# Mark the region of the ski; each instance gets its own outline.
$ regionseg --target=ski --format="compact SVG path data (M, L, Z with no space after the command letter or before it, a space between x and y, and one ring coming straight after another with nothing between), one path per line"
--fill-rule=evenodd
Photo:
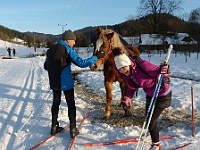
M118 144L122 144L138 142L138 139L134 138L130 138L132 139L128 139L116 140L108 142L93 143L86 143L83 145L87 147L100 146L113 145ZM174 136L160 136L161 141L162 140L167 139L172 139L174 137L178 137L176 135Z
M80 122L78 126L78 130L80 130L82 124L85 120L89 118L90 114L88 112L87 116L86 113L83 118ZM69 144L68 149L68 150L72 150L71 149L73 146L76 140L76 137L72 139Z
M63 130L53 135L48 136L48 137L37 144L29 149L30 150L34 150L40 146L42 146L45 142L46 144L46 140L47 142L50 138L51 139L57 135L58 133L63 132ZM68 130L69 128L69 126L65 126L67 127L64 127L64 131Z
M53 135L50 135L45 139L40 142L29 149L30 150L34 150L40 146L41 146L49 140L53 138L58 134L61 132L63 131L61 131ZM65 128L64 126L64 131L65 131L69 130L70 126L66 126ZM82 121L84 118L83 119L78 121L78 122L82 122Z
M185 144L180 146L172 149L173 150L181 150L191 144L193 143L187 143Z

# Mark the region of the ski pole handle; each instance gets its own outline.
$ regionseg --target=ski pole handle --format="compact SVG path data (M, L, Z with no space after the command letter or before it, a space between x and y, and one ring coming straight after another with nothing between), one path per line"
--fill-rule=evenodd
M169 58L171 54L172 48L173 50L173 45L170 45L168 49L168 52L166 56L163 61L163 62L165 66L168 62Z

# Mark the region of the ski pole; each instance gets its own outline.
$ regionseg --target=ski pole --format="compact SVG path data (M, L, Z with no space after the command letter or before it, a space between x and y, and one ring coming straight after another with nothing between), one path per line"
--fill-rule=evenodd
M156 94L158 91L158 89L161 75L160 77L159 75L158 80L159 82L156 83L156 88L155 86L154 92L149 105L145 118L142 128L139 138L136 148L136 150L137 150L140 142L140 140L142 137L143 135L144 137L144 132L148 132L146 131L147 129L146 128L147 124L146 126L149 115L150 111L151 112L154 99L155 99Z
M26 121L17 132L14 132L14 134L16 137L19 133L19 131L20 133L23 128L28 122L35 111L31 111L33 112L31 113ZM48 94L50 90L48 90L48 91L42 99L44 99ZM41 103L41 101L36 108L35 110L37 110ZM28 132L29 132L29 129L25 130ZM48 100L50 96L50 94L47 99Z
M155 87L153 95L151 99L150 104L147 111L145 118L145 120L143 124L142 129L140 134L139 139L137 143L136 150L138 150L138 149L140 142L140 138L141 140L142 136L144 136L146 140L146 137L148 129L151 119L151 117L152 117L155 106L156 100L158 96L162 82L164 76L163 74L159 74L158 78L158 82L156 83L156 87ZM173 47L171 44L168 49L168 52L166 56L163 60L164 65L166 65L168 62L171 52L173 48ZM141 149L143 149L144 144L145 140L143 138L142 143Z
M153 101L152 110L151 108L150 114L146 127L143 140L142 143L141 150L143 150L145 140L146 140L148 130L151 119L153 114L154 110L158 95L162 82L164 76L163 73L160 79L160 83L159 81L158 87L155 98Z
M142 128L139 138L137 143L136 150L138 150L138 149L140 142L141 139L146 129L147 119L148 121L149 114L152 109L151 110L153 103L153 101L155 97L157 91L158 85L158 83L157 83L155 88L154 91L153 95L151 99L150 104L147 111L144 122Z

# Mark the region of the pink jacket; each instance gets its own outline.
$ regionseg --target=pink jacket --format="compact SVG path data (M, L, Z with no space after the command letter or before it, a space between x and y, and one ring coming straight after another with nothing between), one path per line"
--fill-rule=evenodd
M144 60L138 60L136 65L136 63L131 57L129 57L131 61L132 70L131 71L131 75L129 76L127 76L119 72L115 65L115 68L122 78L128 85L128 90L125 96L131 99L138 88L143 88L143 90L148 96L152 97L156 83L158 77L160 72L160 67L151 63L151 62ZM166 95L170 92L171 88L170 89L170 84L164 83L164 86L161 86L160 91L157 97ZM168 78L171 76L168 74L164 76ZM140 66L139 68L138 66L137 68L137 64ZM144 71L141 70L140 67L143 69ZM145 70L146 73L144 73Z

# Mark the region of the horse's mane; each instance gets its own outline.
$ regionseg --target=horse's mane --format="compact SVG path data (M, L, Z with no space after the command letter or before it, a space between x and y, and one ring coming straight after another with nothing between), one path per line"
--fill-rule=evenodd
M115 44L112 45L114 49L116 47L121 47L123 51L123 53L127 54L128 56L130 54L125 44L128 44L124 42L126 41L123 41L122 37L120 37L120 35L116 32L112 30L110 31L114 32L114 34L112 38L113 41L111 41Z
M123 53L125 53L127 55L132 56L136 56L138 58L140 57L140 53L138 49L136 47L129 45L128 44L120 35L115 32L114 36L112 37L116 39L113 40L117 40L113 43L115 43L114 46L115 47L121 47L123 51Z
M115 47L120 47L122 49L123 53L127 54L125 55L137 56L138 58L140 57L140 53L138 49L136 47L132 46L131 46L121 37L122 36L113 30L111 29L102 29L101 27L97 27L97 30L96 30L99 35L101 34L107 37L107 39L105 39L102 35L102 39L106 40L105 41L109 39L111 40L112 49L117 48Z

